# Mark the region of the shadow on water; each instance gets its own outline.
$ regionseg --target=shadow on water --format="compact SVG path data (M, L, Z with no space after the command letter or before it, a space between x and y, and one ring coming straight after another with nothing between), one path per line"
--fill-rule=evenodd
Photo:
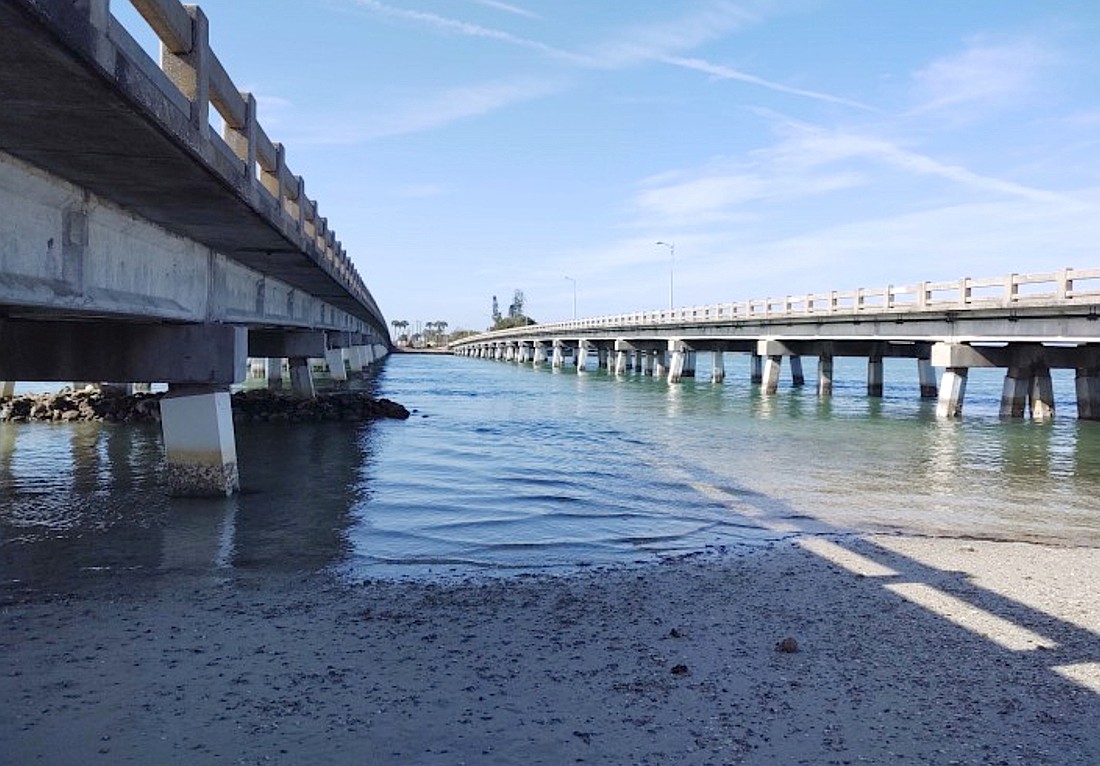
M63 425L1 424L0 433L0 580L71 586L93 573L186 571L198 573L261 570L317 570L336 564L347 555L351 508L365 496L364 473L372 448L371 423L255 424L237 427L237 444L242 493L229 498L189 499L166 496L159 429L154 426L80 423Z

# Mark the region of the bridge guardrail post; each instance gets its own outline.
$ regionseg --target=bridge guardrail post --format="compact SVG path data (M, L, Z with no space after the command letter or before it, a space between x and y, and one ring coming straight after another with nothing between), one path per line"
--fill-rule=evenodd
M161 67L175 85L191 103L190 123L197 132L204 141L209 135L209 89L210 57L208 20L199 6L191 6L186 9L191 19L191 37L187 50L175 50L162 40L161 45Z

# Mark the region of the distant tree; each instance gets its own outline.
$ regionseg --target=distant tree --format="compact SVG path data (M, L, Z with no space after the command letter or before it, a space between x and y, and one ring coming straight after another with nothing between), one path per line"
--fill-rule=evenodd
M449 323L441 320L434 323L439 336L444 336Z
M514 290L513 300L508 309L508 315L503 317L500 313L496 296L493 296L493 325L488 329L497 330L536 324L535 321L524 314L525 297L522 290Z

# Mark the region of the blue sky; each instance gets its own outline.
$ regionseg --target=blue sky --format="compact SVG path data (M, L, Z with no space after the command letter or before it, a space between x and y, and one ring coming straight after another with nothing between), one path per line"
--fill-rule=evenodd
M540 322L571 318L574 278L580 316L668 307L671 252L656 241L675 243L675 303L679 306L891 284L1100 266L1100 4L1094 0L1034 1L712 0L205 0L212 45L239 87L257 95L261 125L287 148L287 160L336 231L389 320L447 321L450 329L487 327L493 294L507 307L515 288L525 291L528 313ZM132 30L142 27L126 1L112 0L112 11Z

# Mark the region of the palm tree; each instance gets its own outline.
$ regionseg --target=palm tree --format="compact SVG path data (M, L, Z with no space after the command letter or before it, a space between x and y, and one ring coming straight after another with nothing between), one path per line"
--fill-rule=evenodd
M445 335L445 331L448 326L448 322L444 321L437 321L433 324L435 324L436 329L441 338Z

